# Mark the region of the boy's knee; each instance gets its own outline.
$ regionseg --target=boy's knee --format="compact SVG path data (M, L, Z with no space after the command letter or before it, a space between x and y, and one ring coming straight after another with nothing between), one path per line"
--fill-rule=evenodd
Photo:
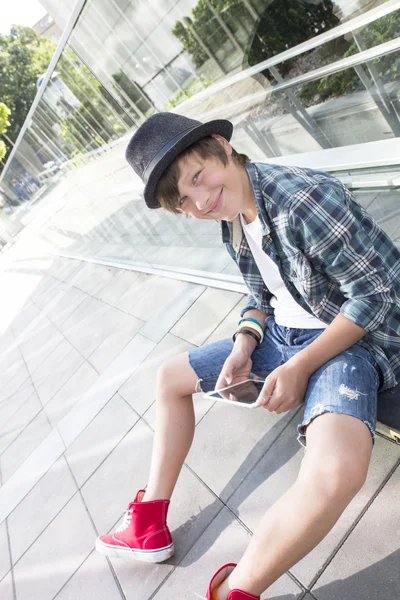
M317 462L311 463L306 461L302 468L303 472L300 476L319 493L323 495L328 501L338 502L349 501L355 496L365 483L367 472L367 467L364 460L359 460L355 457L332 456L328 458L322 458Z
M187 395L194 392L195 382L195 375L188 361L186 354L182 354L166 359L157 370L156 383L157 391L165 393L171 393L181 395Z
M176 370L175 362L175 356L164 361L160 366L157 371L156 382L157 380L157 387L165 388L172 385L170 384L175 384L174 378Z

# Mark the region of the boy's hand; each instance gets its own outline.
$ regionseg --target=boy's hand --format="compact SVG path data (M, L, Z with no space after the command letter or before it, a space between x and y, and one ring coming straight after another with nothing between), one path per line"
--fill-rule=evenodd
M226 360L220 374L216 384L216 388L217 390L239 382L248 379L252 368L252 361L248 352L245 350L234 348L232 352Z
M267 378L257 401L258 405L263 407L269 411L278 414L292 410L303 403L309 379L309 374L305 372L301 367L288 361L287 363L276 368Z

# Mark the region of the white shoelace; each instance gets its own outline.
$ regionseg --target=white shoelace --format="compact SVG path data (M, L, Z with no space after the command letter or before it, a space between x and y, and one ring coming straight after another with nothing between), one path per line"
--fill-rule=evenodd
M122 524L116 529L116 533L125 531L129 526L131 522L132 518L133 508L131 508L126 511Z

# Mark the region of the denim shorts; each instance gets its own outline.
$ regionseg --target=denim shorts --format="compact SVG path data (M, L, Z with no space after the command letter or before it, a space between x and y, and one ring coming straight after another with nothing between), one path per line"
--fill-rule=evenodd
M374 440L377 414L377 395L380 384L380 370L373 356L362 345L356 344L323 365L310 377L304 401L304 416L302 422L298 427L298 440L305 447L306 428L314 418L324 413L333 413L349 415L359 419L367 425ZM322 333L325 329L296 329L276 325L274 318L267 318L264 342L252 354L252 373L264 379L274 370L310 344ZM206 392L214 390L223 365L233 348L232 339L225 339L189 351L189 362L197 375L201 391Z

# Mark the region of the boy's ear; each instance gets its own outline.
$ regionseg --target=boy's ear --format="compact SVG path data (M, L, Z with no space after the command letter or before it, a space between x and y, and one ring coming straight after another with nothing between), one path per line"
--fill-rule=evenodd
M222 145L225 150L227 155L230 156L232 153L232 147L230 143L222 136L218 134L211 134L211 137L215 139Z

